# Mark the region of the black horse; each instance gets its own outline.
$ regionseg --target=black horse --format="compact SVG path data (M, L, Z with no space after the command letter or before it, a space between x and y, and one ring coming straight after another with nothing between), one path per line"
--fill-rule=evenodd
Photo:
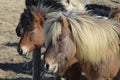
M91 15L95 15L105 17L109 17L110 13L111 15L111 11L112 9L110 7L102 5L96 4L87 4L85 7L89 14Z

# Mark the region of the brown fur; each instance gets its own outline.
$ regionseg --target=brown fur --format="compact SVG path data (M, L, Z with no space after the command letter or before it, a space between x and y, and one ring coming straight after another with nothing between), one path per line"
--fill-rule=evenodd
M46 34L45 41L46 47L48 48L45 56L45 60L48 67L47 66L48 71L59 72L59 70L62 70L63 72L62 74L64 74L64 71L66 67L67 69L70 65L68 67L67 62L75 57L78 59L81 64L82 68L82 71L85 72L86 76L87 76L88 80L113 80L113 79L117 73L120 67L120 58L119 45L120 41L119 40L120 30L120 26L116 26L116 24L120 25L116 22L112 21L101 20L90 17L86 15L75 12L71 13L72 14L59 13L55 12L57 13L52 13L47 17L48 21L45 22L44 29ZM57 25L52 25L51 27L51 24L55 24ZM69 24L69 26L68 26L64 24ZM56 30L60 30L59 32ZM62 15L62 20L61 18ZM56 35L57 33L57 37ZM59 39L60 37L60 41Z
M44 20L44 18L40 15L43 15L39 13L39 15L37 12L37 14L34 12L32 12L32 13L34 17L34 21L33 19L32 25L30 25L27 27L26 28L24 32L22 37L21 38L20 42L19 43L19 48L23 49L24 52L24 49L27 49L29 53L30 52L32 51L38 46L43 46L44 40L43 28L42 27ZM31 28L33 29L29 31L29 28Z
M79 60L75 60L78 62L75 62L75 63L71 65L71 67L66 70L65 74L66 80L80 80L81 78L80 79L82 70L81 65L78 61ZM74 61L73 59L72 61Z

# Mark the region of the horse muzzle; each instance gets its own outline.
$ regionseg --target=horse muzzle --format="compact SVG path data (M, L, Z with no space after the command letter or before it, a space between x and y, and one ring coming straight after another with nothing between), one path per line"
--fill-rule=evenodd
M54 65L46 64L44 66L46 72L52 74L56 74L58 70L58 64L52 64Z
M28 55L29 52L28 49L24 49L23 47L23 49L18 47L17 51L19 54L20 55L24 56Z

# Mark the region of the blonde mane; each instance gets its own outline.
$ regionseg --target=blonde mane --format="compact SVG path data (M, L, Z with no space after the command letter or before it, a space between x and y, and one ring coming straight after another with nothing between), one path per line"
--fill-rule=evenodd
M96 64L100 62L106 61L111 58L113 54L114 54L118 55L119 49L119 36L118 36L120 33L120 25L114 21L110 20L106 20L93 18L85 14L78 13L74 12L67 13L63 12L55 12L48 14L46 18L48 18L47 19L44 24L45 36L46 34L45 43L47 47L52 41L52 44L56 44L57 39L58 37L61 33L61 27L62 25L59 20L60 18L60 16L62 16L66 17L66 21L67 19L69 24L70 25L73 37L76 43L77 52L77 55L76 55L78 59L91 62L91 63Z

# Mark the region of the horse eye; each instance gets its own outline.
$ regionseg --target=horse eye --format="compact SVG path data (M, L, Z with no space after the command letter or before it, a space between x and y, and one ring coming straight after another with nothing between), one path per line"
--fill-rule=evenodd
M33 31L35 29L32 27L30 27L28 31Z
M34 26L35 25L31 24L27 26L26 29L28 31L33 31L34 30Z
M65 57L65 61L69 60L67 59L69 58Z
M35 33L31 32L30 33L30 41L32 41L33 35Z
M62 35L59 35L58 40L58 41L62 41Z
M59 36L58 41L62 41L62 37L61 39Z

